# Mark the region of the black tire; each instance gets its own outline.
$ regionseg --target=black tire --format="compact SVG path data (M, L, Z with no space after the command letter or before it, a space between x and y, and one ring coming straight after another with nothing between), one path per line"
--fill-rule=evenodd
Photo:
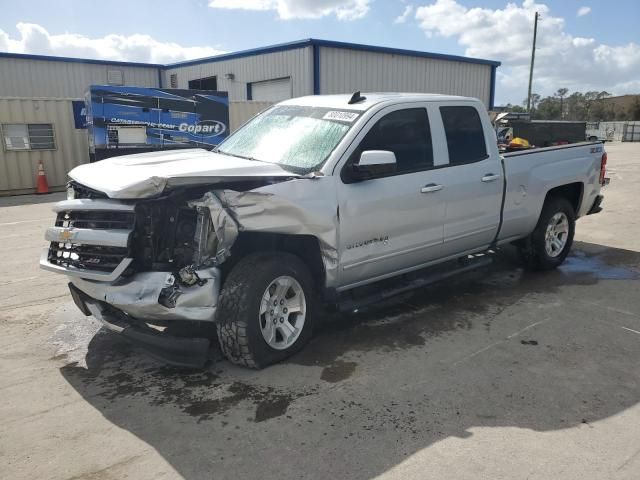
M563 263L571 248L573 241L575 230L575 213L572 205L565 197L549 197L543 206L541 214L534 230L529 237L519 244L519 250L526 267L535 270L550 270L556 268ZM546 242L545 238L547 227L556 213L564 213L568 220L568 233L565 244L560 253L554 256L549 255L545 247Z
M308 268L297 256L288 253L274 252L259 252L248 256L235 265L224 282L218 302L217 319L217 332L221 350L228 360L238 365L259 369L283 360L301 349L308 341L312 335L315 307L313 283ZM295 342L286 349L280 350L271 347L266 341L262 334L259 317L262 296L271 283L280 276L289 276L298 281L304 293L306 305L306 314L303 328Z

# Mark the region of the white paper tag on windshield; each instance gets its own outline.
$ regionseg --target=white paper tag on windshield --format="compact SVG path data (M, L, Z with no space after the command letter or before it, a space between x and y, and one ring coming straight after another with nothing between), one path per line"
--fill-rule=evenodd
M358 114L353 112L337 111L328 111L323 117L323 119L328 120L333 120L342 121L350 123L354 121L358 116Z

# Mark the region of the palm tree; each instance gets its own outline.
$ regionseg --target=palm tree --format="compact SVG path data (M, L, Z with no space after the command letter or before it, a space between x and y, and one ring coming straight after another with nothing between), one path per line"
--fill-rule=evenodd
M562 120L564 116L563 101L564 98L567 94L569 90L566 88L561 88L559 89L558 89L555 95L556 96L560 98L560 119Z
M531 115L536 110L536 106L537 106L541 99L540 95L536 93L532 93L531 95L530 104L531 109L530 111ZM527 103L527 99L524 99L523 104L523 106L526 106L528 102Z

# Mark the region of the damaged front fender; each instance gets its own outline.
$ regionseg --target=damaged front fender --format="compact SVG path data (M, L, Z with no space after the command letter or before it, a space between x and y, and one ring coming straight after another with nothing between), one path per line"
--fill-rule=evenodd
M222 203L214 192L207 192L201 199L188 202L189 206L198 210L198 218L196 228L194 265L205 265L211 262L218 265L224 262L229 256L231 247L237 238L239 229L237 222L224 207Z
M208 209L217 244L215 248L211 247L205 258L215 257L218 265L228 257L232 246L240 232L264 232L294 235L310 235L318 239L326 275L326 287L334 286L337 282L338 269L337 230L338 220L332 176L313 179L300 179L271 185L248 191L238 191L227 189L213 190L205 194L201 199L189 203L195 207Z

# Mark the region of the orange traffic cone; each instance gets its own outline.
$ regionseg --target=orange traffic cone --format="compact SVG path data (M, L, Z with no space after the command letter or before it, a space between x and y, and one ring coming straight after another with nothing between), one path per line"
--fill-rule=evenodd
M50 193L48 184L42 161L40 160L38 165L37 182L37 192L35 193L41 194Z

